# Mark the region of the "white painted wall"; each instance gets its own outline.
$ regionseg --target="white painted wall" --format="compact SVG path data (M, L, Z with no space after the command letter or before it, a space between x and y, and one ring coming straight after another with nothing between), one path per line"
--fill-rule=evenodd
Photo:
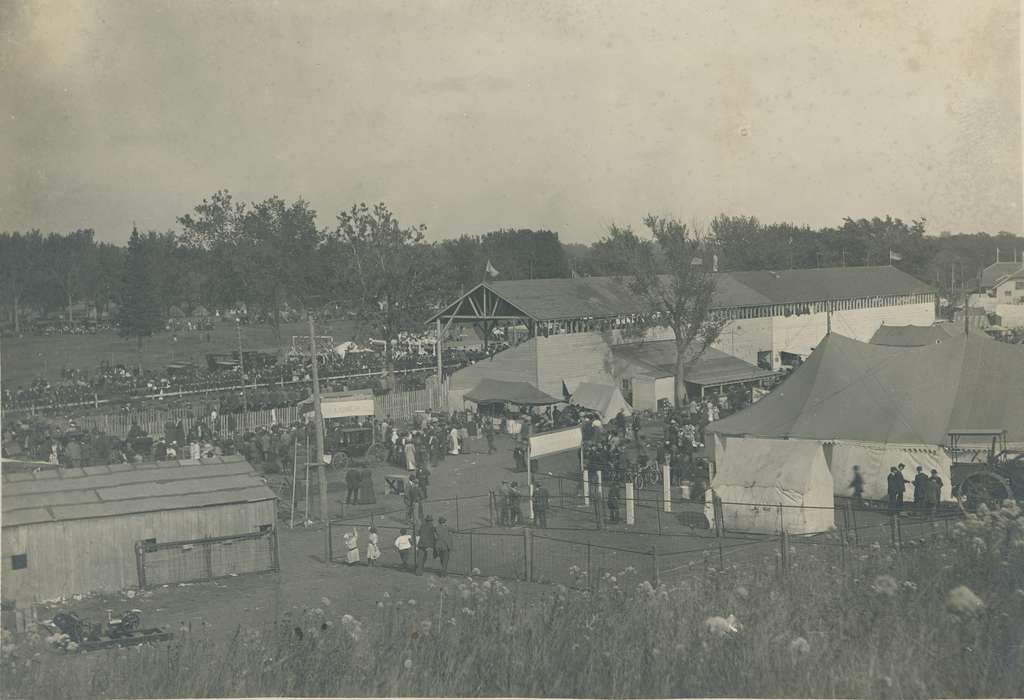
M881 325L904 325L931 326L935 321L934 305L930 303L838 311L832 313L832 328L833 332L867 343ZM778 353L783 352L795 353L806 357L826 335L828 323L826 312L806 315L772 318L775 361L778 362Z

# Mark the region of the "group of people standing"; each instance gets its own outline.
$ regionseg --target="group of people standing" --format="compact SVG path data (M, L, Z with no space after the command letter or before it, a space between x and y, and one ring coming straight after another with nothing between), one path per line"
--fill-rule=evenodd
M890 513L897 514L905 510L905 493L908 485L913 487L913 512L920 514L929 514L934 516L937 512L944 483L936 469L931 469L930 474L926 474L922 466L917 466L913 480L905 478L906 465L902 463L891 467L887 477L887 499ZM853 477L849 486L852 491L854 501L859 503L863 501L864 481L858 465L853 466Z

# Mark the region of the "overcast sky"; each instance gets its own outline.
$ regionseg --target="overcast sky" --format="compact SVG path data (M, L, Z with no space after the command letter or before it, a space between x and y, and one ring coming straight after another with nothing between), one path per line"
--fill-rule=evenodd
M405 224L426 223L433 238L511 227L549 228L568 242L592 242L612 222L636 224L649 212L703 220L722 212L821 226L838 224L844 216L928 217L930 231L1021 230L1020 14L1017 0L922 0L667 2L230 2L57 0L53 2L0 0L0 110L7 113L0 135L0 230L95 228L101 240L124 241L133 225L162 230L219 187L247 201L274 195L310 200L323 225L332 224L337 211L360 201L386 201Z

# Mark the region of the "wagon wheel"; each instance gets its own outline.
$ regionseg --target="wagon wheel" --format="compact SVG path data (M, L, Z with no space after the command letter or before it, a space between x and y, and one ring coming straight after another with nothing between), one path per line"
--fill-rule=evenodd
M386 461L388 452L387 448L381 444L375 444L370 447L367 452L367 456L374 462L382 463Z
M55 626L59 629L61 633L66 634L73 641L77 643L81 641L83 636L82 621L75 616L64 612L59 612L53 616L52 621Z
M133 611L127 611L122 614L120 626L123 631L128 631L136 629L139 625L141 620L139 613Z
M984 504L988 507L998 507L1004 500L1013 498L1013 492L1008 480L993 472L987 471L981 471L969 475L959 484L957 498L961 509L965 512L975 512L980 505Z

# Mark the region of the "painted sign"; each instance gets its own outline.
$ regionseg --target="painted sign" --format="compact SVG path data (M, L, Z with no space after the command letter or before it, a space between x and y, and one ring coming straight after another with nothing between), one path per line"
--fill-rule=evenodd
M580 426L568 428L531 435L529 439L530 455L531 459L536 459L544 456L572 450L579 450L582 445L582 431Z

